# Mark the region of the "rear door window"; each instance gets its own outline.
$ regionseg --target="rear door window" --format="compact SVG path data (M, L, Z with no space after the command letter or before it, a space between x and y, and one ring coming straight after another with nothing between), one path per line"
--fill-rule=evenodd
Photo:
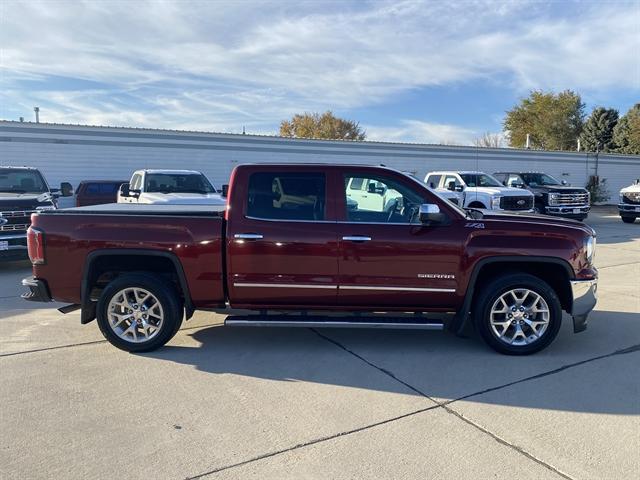
M247 204L247 216L255 218L273 220L288 220L321 221L326 219L326 179L324 173L297 173L257 172L250 175Z
M443 183L443 187L441 187L447 189L449 188L451 183L453 182L454 186L457 187L461 185L461 183L458 178L457 176L451 175L447 175Z
M439 184L442 177L442 175L430 175L427 180L427 186L430 188L435 189L439 187Z

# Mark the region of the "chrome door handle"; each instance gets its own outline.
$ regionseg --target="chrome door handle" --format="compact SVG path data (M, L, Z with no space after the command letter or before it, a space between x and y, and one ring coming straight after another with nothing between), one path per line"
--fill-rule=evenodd
M370 241L372 237L357 235L353 235L355 236L343 236L342 239L344 241L361 242Z
M250 233L243 233L239 234L235 234L233 239L239 239L254 240L263 239L263 235L262 234Z

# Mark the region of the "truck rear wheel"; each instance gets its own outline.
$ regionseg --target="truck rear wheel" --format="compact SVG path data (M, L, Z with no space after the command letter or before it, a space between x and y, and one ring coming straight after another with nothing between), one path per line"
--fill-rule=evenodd
M183 308L178 294L170 283L149 274L126 274L115 278L103 291L97 304L97 322L104 337L117 348L130 352L141 352L154 350L166 344L177 332L181 324L183 316Z
M622 221L625 223L634 223L636 218L635 216L621 216Z
M545 282L539 278L528 274L510 274L499 278L488 284L478 296L475 311L475 321L483 340L492 348L500 353L514 355L525 355L537 352L548 346L556 337L560 328L562 317L562 311L560 301L554 290Z

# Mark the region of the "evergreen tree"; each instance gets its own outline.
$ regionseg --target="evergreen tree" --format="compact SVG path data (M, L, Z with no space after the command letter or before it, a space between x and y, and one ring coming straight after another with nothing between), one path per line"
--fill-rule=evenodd
M614 149L613 132L618 122L619 116L618 111L614 109L609 109L602 107L596 107L585 123L580 137L582 149L589 152L608 152Z
M640 155L640 103L637 103L620 119L613 132L613 139L615 146L615 152Z

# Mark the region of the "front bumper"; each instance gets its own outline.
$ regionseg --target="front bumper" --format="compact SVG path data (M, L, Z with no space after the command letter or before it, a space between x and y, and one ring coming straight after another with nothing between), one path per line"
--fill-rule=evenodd
M0 260L9 260L28 259L27 240L26 233L19 233L17 234L12 234L0 235Z
M618 204L618 209L621 216L640 216L640 205L629 204L625 203L622 203Z
M20 295L24 300L33 301L44 302L48 302L52 301L52 300L47 283L43 280L37 279L33 277L27 277L22 280L22 285L28 287L30 291Z
M584 205L582 206L549 206L545 207L545 212L547 215L566 216L587 216L590 210L590 205Z
M574 328L574 334L583 331L587 328L587 320L588 314L592 311L596 304L597 300L597 278L590 280L576 280L570 282L572 291L573 301L571 314L573 318Z

